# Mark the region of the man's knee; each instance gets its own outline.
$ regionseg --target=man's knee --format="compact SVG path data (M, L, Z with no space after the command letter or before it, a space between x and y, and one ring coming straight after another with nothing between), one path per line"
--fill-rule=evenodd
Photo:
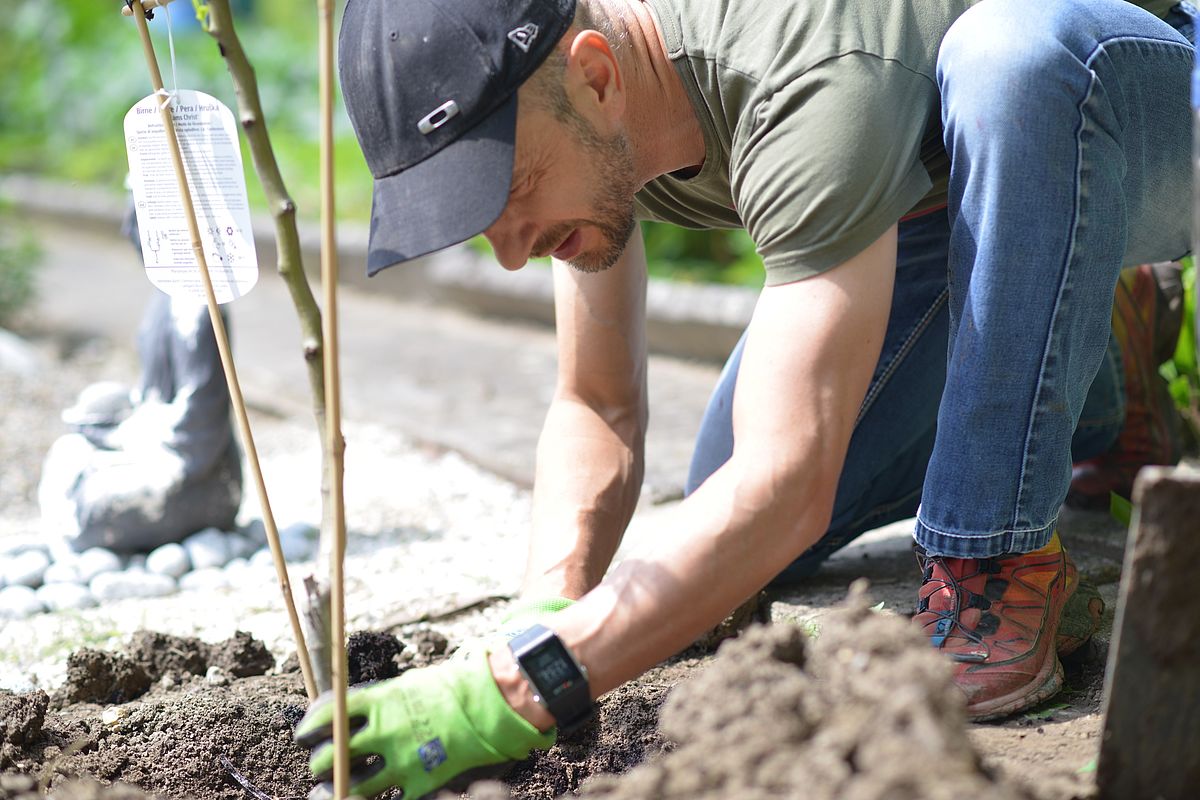
M1090 82L1090 75L1079 54L1063 6L1070 5L1056 2L1040 3L1017 0L985 1L967 10L949 29L940 46L937 64L938 87L951 106L943 111L968 110L976 123L990 118L1020 124L1019 114L1033 112L1054 93L1074 104L1079 103Z

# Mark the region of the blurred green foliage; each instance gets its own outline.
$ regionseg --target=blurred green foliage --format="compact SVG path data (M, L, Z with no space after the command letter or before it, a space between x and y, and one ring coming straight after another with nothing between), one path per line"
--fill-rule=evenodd
M135 23L120 14L120 0L64 0L58 4L20 3L10 9L6 25L0 28L0 171L34 173L120 188L127 170L122 129L125 112L152 90ZM315 6L311 14L298 13L296 5L278 0L258 0L252 14L247 3L234 2L237 30L256 72L265 117L282 174L302 216L316 217L319 205ZM169 5L177 75L172 74L166 11L160 8L150 26L166 88L192 88L215 96L237 113L233 85L214 41L200 29L189 1ZM344 112L335 117L337 140L335 150L339 213L343 218L365 219L370 209L370 177ZM264 201L242 141L251 203L261 208Z
M1188 449L1195 453L1200 449L1200 367L1197 356L1196 322L1197 300L1196 267L1194 257L1183 258L1183 277L1185 310L1183 326L1173 359L1163 364L1159 371L1168 382L1171 394L1182 417L1190 440Z
M121 0L66 0L56 3L14 3L0 32L0 172L24 172L120 187L128 169L121 130L126 111L152 90L134 22L120 14ZM280 170L302 217L317 217L319 206L319 162L315 8L283 0L232 0L238 33L258 79L262 104ZM652 274L672 279L762 285L762 268L745 233L688 231L660 225L645 226ZM214 95L237 113L233 86L213 40L202 31L187 0L169 5L176 56L177 81L172 76L165 10L159 10L150 25L166 87L192 88ZM369 219L371 178L343 110L335 118L335 147L338 217L364 222ZM250 202L260 209L265 203L243 142Z
M7 327L16 315L35 297L35 272L40 256L40 252L31 237L20 232L9 210L0 205L0 328Z

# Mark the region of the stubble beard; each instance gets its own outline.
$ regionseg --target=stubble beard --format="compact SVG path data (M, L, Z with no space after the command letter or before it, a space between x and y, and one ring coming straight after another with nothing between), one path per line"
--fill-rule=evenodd
M594 215L585 223L601 232L601 242L597 247L582 251L567 263L573 268L584 273L597 273L611 268L621 257L636 225L634 199L637 188L631 147L625 135L619 132L609 137L602 137L581 119L582 126L571 126L589 158L588 168L591 182L597 189L592 201Z

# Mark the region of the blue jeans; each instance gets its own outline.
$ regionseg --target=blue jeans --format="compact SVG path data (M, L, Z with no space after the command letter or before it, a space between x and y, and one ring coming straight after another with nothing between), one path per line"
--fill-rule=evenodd
M981 0L950 27L939 51L938 72L945 146L951 160L948 208L900 224L895 291L885 343L849 446L828 532L779 577L784 581L809 575L823 559L867 529L917 514L915 540L931 554L979 558L1037 549L1049 542L1068 488L1072 461L1100 454L1113 442L1124 416L1119 354L1109 332L1115 284L1122 265L1179 258L1190 250L1192 45L1171 26L1124 0ZM686 488L690 493L732 453L731 405L742 349L739 342L723 371L702 423ZM1191 21L1177 7L1170 20L1179 28Z

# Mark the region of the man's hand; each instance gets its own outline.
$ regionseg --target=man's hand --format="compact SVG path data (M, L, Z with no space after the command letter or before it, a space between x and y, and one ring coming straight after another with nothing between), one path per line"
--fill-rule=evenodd
M509 707L493 679L485 652L477 652L468 658L405 672L402 676L349 692L347 705L350 727L351 793L371 798L392 785L402 788L406 797L415 800L433 791L467 770L526 758L532 748L548 748L555 743L556 729L543 734ZM314 703L296 728L295 739L300 745L311 749L310 768L320 781L330 781L333 764L332 728L333 698L325 694Z

